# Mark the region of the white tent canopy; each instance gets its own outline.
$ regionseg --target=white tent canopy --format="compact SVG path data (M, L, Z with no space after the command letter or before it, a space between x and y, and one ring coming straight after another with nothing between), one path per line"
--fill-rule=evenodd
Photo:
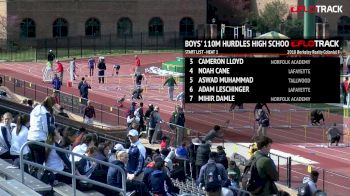
M291 39L285 35L282 34L274 31L272 31L267 33L266 33L259 36L254 39Z

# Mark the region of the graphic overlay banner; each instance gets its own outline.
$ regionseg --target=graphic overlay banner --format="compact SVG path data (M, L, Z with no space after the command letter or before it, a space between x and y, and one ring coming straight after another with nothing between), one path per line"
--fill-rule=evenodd
M220 102L255 103L259 102L274 103L291 103L295 102L304 103L323 103L327 102L336 103L340 102L339 92L340 88L339 79L340 69L339 65L340 45L339 40L190 40L186 40L188 47L185 48L185 98L187 103L211 103ZM232 42L236 45L227 45L226 42ZM261 44L254 45L256 41ZM276 45L275 46L269 45L269 43Z

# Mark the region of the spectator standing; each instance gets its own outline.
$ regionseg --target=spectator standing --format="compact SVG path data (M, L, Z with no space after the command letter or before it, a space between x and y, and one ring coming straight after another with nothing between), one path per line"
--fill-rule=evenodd
M174 192L174 193L178 193L179 191L179 189L173 185L173 184L170 178L164 170L164 166L165 166L164 162L158 161L156 162L155 163L155 170L150 174L149 179L149 184L151 188L150 189L151 193L164 196L168 193L170 194ZM165 188L165 184L167 185L167 189Z
M191 143L188 148L189 160L189 165L190 165L189 169L189 173L190 173L192 178L197 178L197 171L195 166L197 154L198 147L201 145L201 140L199 138L195 138L191 140Z
M154 111L151 113L150 118L150 144L154 144L157 140L161 138L161 125L160 125L163 121L160 116L159 110L159 106L155 106Z
M228 181L227 173L223 165L219 163L216 163L217 156L217 152L210 152L209 157L209 159L206 164L201 167L200 169L200 173L198 179L198 183L205 187L206 193L207 196L220 196L222 187L225 186Z
M0 158L3 159L10 159L11 157L10 153L11 145L11 141L12 139L11 134L13 130L16 130L16 124L12 123L13 117L11 113L7 112L2 116L2 123L0 123Z
M96 119L96 114L93 106L92 105L91 101L88 101L87 104L87 106L84 111L83 119L84 123L88 124L89 125L93 125L93 121L95 117Z
M139 107L135 110L134 115L140 119L139 122L139 126L138 131L141 132L145 130L144 114L143 107L143 102L140 102Z
M52 50L50 49L48 53L47 58L48 61L51 65L52 67L53 63L53 62L55 58L55 56Z
M211 152L210 148L210 144L205 142L206 141L200 141L202 142L200 146L198 148L196 154L195 167L196 165L196 178L198 177L201 167L204 165L208 162L210 152ZM217 152L215 156L215 161L217 157Z
M56 69L56 73L57 73L61 82L63 83L64 68L63 67L62 63L58 60L56 60L56 65L57 65Z
M218 157L216 161L217 163L221 163L225 168L226 170L228 167L228 160L224 149L226 149L222 146L217 146L217 151Z
M83 80L79 90L80 90L80 94L82 99L83 97L82 103L86 105L88 98L88 92L90 88L91 90L91 87L87 82L86 80Z
M70 61L69 65L70 81L71 81L75 80L77 75L76 74L76 70L77 68L76 63L76 59L75 57Z
M270 122L269 117L267 113L267 112L262 109L259 109L258 111L259 119L258 117L258 122L259 128L258 126L257 133L258 137L267 136L267 130L269 126Z
M57 91L60 91L62 84L62 83L57 74L55 74L53 79L52 82L53 89Z
M278 170L277 172L276 166L273 160L268 156L270 152L272 142L273 142L269 137L263 136L257 142L258 151L254 154L253 159L255 162L258 175L259 176L256 177L260 179L253 179L256 181L260 181L265 183L259 192L260 193L255 193L252 195L257 196L263 196L277 194L278 191L276 186L274 182L278 181L279 177ZM252 178L254 178L252 173Z
M177 84L173 76L172 75L164 82L163 86L167 85L168 87L168 96L171 101L173 101L173 97L175 86L176 85L177 87Z
M142 181L143 177L143 169L146 157L146 150L139 140L138 134L137 130L133 129L129 131L128 136L131 143L131 145L128 151L129 159L127 165L128 178L129 180L133 180Z
M19 166L19 160L20 150L23 144L27 141L30 122L30 120L29 115L25 114L24 114L17 116L17 121L16 128L12 129L11 138L11 144L10 153L14 161L14 165ZM28 146L26 146L23 151L23 153L25 158L29 158L29 151L30 153Z
M335 126L337 126L335 122L333 125L333 126L328 129L326 133L329 144L329 146L333 146L332 145L334 142L337 147L338 145L338 144L342 135L345 135Z
M152 161L147 164L144 169L144 173L143 182L150 191L151 187L149 180L150 176L153 171L155 171L156 167L155 169L155 164L158 162L164 163L164 159L158 154L154 154L152 157Z
M97 66L99 70L98 74L98 78L100 84L101 82L104 83L105 79L105 74L106 66L104 57L101 57L99 61L98 66Z
M146 125L145 129L147 132L149 137L149 130L150 116L154 109L154 108L153 104L149 104L148 107L148 108L145 113L144 116L145 125Z
M90 77L93 76L94 72L94 68L96 67L96 63L94 58L92 57L91 56L88 60L88 65Z
M80 89L85 80L85 77L82 77L81 80L78 85L78 89L80 94L80 98L82 95Z
M185 133L185 127L184 129L185 123L185 115L181 106L177 105L176 109L175 118L176 130L176 145L181 145L183 141Z
M35 107L30 114L30 127L28 133L28 140L31 141L35 141L45 143L47 139L47 136L49 132L53 132L55 128L55 122L53 116L53 109L54 103L55 101L53 97L49 96L45 98L43 102ZM27 146L29 146L31 153L31 157L33 161L39 164L43 164L45 160L45 147L40 146L35 144L30 144Z
M135 66L134 70L135 68L134 75L136 76L137 75L141 75L141 63L140 59L136 54L135 57Z

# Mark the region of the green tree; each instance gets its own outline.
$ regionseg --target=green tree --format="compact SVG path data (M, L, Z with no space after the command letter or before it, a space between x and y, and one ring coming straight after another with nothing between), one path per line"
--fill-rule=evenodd
M263 22L266 27L267 27L269 31L277 31L279 30L279 26L288 13L288 6L286 3L279 0L277 0L267 4L266 5L263 11L260 16L260 22Z
M285 33L288 37L293 38L303 38L303 21L298 19L290 19L285 22Z

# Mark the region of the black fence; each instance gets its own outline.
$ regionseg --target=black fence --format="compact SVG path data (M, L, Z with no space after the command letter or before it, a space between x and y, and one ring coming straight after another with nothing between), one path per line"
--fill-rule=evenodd
M104 35L93 37L83 36L59 38L41 39L26 39L13 41L11 40L0 40L0 59L7 61L29 61L46 60L48 51L52 49L57 58L62 59L74 57L87 57L93 55L118 54L137 53L177 51L182 50L183 48L184 39L197 38L197 35L189 36L183 36L178 33L180 32L167 32L150 35L151 34L142 32L140 33L135 33L131 36L119 36L115 34Z

